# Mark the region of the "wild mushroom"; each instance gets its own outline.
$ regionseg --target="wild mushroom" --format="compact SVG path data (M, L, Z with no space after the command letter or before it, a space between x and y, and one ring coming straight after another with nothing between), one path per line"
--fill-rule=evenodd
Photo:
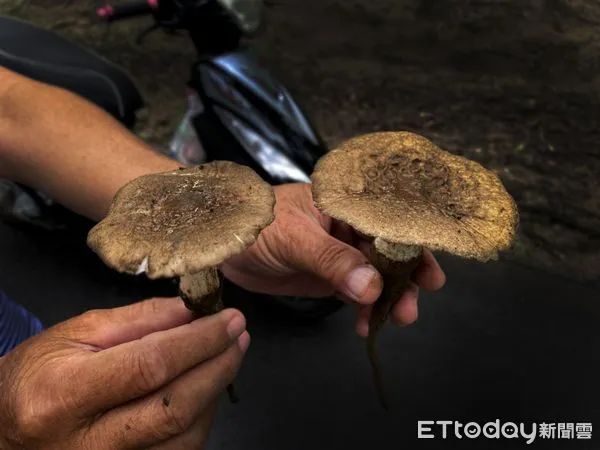
M227 259L243 251L254 243L260 232L274 220L275 197L271 186L260 178L252 169L232 162L218 161L193 167L142 176L131 181L118 191L106 217L89 232L87 240L88 246L97 253L106 265L120 272L138 275L145 272L150 279L165 278L178 278L180 294L187 307L198 317L214 314L224 308L221 298L222 287L219 266ZM230 385L228 391L231 401L238 401Z
M466 158L449 153L439 148L426 138L409 132L375 132L350 139L321 158L312 175L312 190L316 207L325 214L349 225L362 234L373 238L370 253L371 262L382 274L384 285L381 296L373 306L366 343L378 396L384 409L389 409L383 387L376 350L376 336L387 318L393 303L409 285L412 272L419 264L424 248L482 261L496 260L499 252L512 246L519 220L516 204L495 173Z

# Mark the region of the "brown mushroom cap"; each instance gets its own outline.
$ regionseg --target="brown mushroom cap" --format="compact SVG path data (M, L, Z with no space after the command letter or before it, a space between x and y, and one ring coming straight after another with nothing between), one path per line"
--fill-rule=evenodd
M511 247L519 220L517 206L496 174L473 161L442 150L424 137L408 132L377 132L350 139L321 158L312 174L313 192L316 207L326 214L348 224L361 233L393 243L424 246L435 251L444 251L460 256L484 261L497 258L498 251Z
M189 168L142 176L128 183L118 191L106 217L91 230L88 236L88 246L96 252L107 265L121 272L136 274L143 265L149 278L174 277L217 266L230 257L241 252L254 243L260 232L274 220L275 197L271 186L263 180L251 168L226 161L217 161Z

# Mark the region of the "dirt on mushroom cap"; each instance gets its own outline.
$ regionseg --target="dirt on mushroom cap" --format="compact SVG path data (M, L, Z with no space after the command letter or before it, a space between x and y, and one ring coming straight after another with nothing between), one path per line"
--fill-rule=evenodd
M107 265L121 272L135 274L142 263L147 262L146 272L149 278L173 277L217 266L230 257L241 252L254 243L260 232L274 220L275 197L271 186L248 167L226 161L217 161L194 167L143 176L128 183L118 191L106 217L88 233L88 246L97 253Z
M498 252L512 246L519 220L516 204L496 174L473 161L442 150L426 138L410 132L375 132L351 139L321 158L312 176L315 205L327 215L347 223L360 232L370 236L380 237L389 242L424 246L432 250L444 251L460 256L484 261L497 258Z

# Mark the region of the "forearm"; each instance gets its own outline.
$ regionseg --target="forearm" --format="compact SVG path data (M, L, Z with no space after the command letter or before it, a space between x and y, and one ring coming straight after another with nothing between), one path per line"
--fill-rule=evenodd
M0 69L0 86L5 87L0 93L0 177L12 179L44 192L65 206L94 220L104 217L117 190L133 178L149 173L171 170L181 165L152 150L142 141L103 111L85 100L66 91L41 84Z

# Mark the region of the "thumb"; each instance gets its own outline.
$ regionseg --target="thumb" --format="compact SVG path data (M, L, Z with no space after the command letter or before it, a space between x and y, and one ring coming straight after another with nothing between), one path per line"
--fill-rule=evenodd
M377 299L381 292L383 284L381 276L378 272L369 262L366 256L357 249L336 239L320 228L314 231L310 239L304 238L302 249L296 249L298 262L304 269L327 281L339 292L351 299L363 304L371 304Z

